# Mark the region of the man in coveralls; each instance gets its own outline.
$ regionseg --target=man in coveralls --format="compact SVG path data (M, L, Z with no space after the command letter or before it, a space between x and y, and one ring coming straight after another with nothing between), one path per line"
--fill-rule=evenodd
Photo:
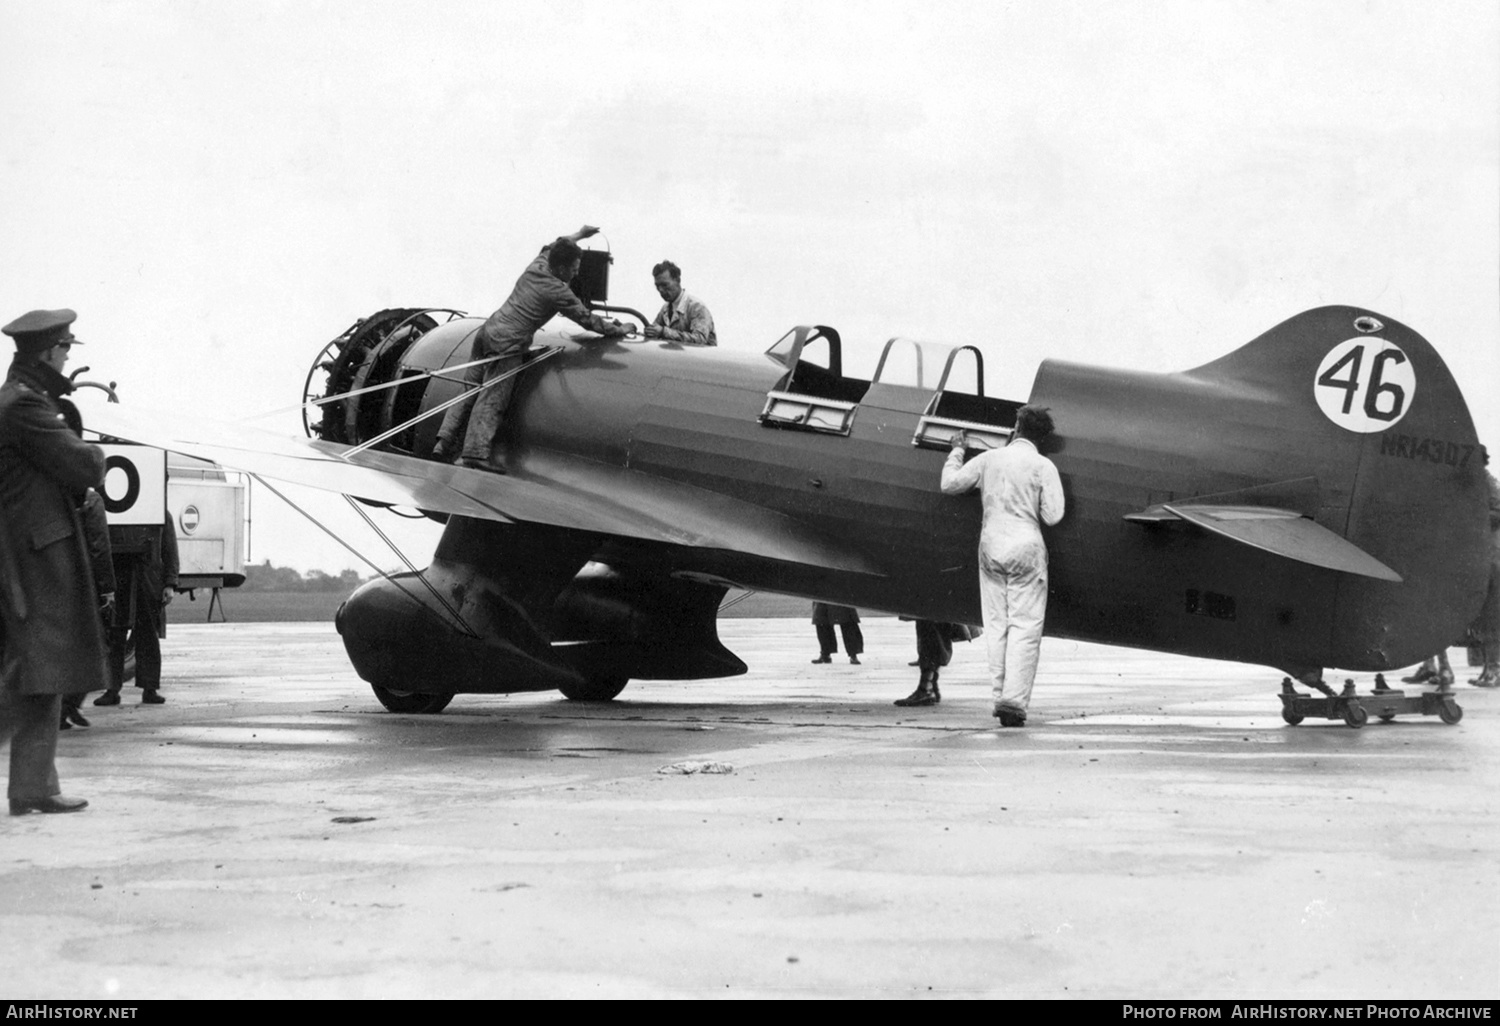
M17 352L0 392L0 742L10 738L9 805L10 814L77 812L88 802L61 796L55 763L62 694L102 689L106 683L104 638L79 504L88 488L103 487L105 454L71 432L56 401L73 388L62 372L75 339L69 329L77 315L70 309L33 311L0 328L15 341Z
M940 486L944 494L959 495L979 487L982 506L982 524L978 555L980 596L992 682L993 712L1003 727L1024 727L1038 659L1047 601L1047 549L1039 525L1055 525L1064 514L1064 497L1058 472L1052 462L1038 452L1037 445L1053 432L1052 416L1043 408L1024 406L1017 411L1015 431L1008 446L983 452L965 465L966 436L959 431L942 471Z
M558 314L609 338L623 337L627 332L619 323L592 314L567 284L579 273L582 253L576 243L597 233L598 227L587 226L544 247L516 282L509 297L474 334L469 360L499 357L491 362L467 369L464 380L471 386L477 386L519 369L537 331ZM445 462L452 459L457 446L459 460L465 466L504 473L506 468L490 459L493 445L514 391L516 379L514 375L479 392L477 399L455 404L446 412L432 456Z

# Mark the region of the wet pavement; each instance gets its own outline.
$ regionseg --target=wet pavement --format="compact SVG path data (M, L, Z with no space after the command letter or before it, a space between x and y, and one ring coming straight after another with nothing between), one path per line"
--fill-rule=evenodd
M386 714L352 671L329 624L174 624L165 644L167 705L84 709L94 724L59 739L63 793L91 800L82 815L7 817L0 824L0 996L134 999L175 997L924 996L1144 998L1493 998L1500 993L1500 893L1495 872L1500 694L1460 686L1461 724L1414 716L1352 730L1339 721L1284 725L1273 670L1047 640L1028 728L1000 731L989 717L981 642L958 646L936 709L892 708L916 681L911 624L867 618L865 665L813 665L813 628L802 620L723 620L722 638L753 667L748 676L712 682L636 682L608 706L571 704L553 693L459 698L438 717ZM733 772L676 772L719 762Z

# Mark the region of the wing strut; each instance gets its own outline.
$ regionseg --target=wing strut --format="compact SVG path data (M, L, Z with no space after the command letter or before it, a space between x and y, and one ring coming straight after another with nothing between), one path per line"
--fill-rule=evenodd
M253 473L248 475L305 517L378 574L389 582L419 606L427 608L413 593L336 534L317 519L257 474ZM410 562L379 528L375 527L369 516L355 506L356 510L386 543L416 575L428 589L436 600L449 612L457 626L470 637L475 638L479 636L433 586ZM354 500L346 495L346 499L354 506Z
M339 454L339 458L346 461L351 457L383 441L400 433L413 425L462 402L469 401L478 393L512 377L561 352L561 347L550 347L514 369L464 391L454 398L437 405L402 423L366 441Z

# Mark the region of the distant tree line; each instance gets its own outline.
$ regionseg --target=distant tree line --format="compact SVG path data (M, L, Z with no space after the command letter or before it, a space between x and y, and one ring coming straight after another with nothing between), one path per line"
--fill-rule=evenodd
M267 560L261 564L252 564L245 567L246 579L240 590L252 592L307 592L311 593L350 592L365 580L356 571L348 569L335 576L318 570L311 570L305 576L293 568L274 566Z

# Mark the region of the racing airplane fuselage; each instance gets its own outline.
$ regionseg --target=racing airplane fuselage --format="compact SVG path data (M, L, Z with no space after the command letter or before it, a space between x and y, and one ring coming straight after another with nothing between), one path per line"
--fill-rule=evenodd
M764 354L539 332L534 349L549 356L523 371L494 455L507 474L432 469L498 511L496 517L451 516L424 586L378 581L354 595L339 619L354 665L378 690L413 695L558 687L578 697L609 697L629 678L722 676L745 668L718 643L713 616L727 586L774 591L927 619L978 624L978 497L941 495L937 485L952 433L962 426L982 444L1004 444L1020 401L985 396L982 361L976 390L947 389L947 367L980 357L972 347L926 349L927 368L903 377L890 371L902 346L894 339L871 381L843 375L839 336L829 328L802 328ZM1050 408L1058 433L1043 450L1061 472L1068 511L1046 535L1051 560L1047 634L1309 672L1325 667L1381 671L1417 661L1458 637L1483 600L1488 535L1482 450L1458 387L1430 343L1406 327L1362 308L1327 307L1300 314L1211 364L1167 375L1044 361L1025 401ZM334 346L328 395L466 362L477 318L432 319L420 311L390 311L357 325ZM316 434L339 445L364 441L459 393L455 379L415 376L411 384L330 404ZM438 418L428 417L362 458L405 466L430 452Z

